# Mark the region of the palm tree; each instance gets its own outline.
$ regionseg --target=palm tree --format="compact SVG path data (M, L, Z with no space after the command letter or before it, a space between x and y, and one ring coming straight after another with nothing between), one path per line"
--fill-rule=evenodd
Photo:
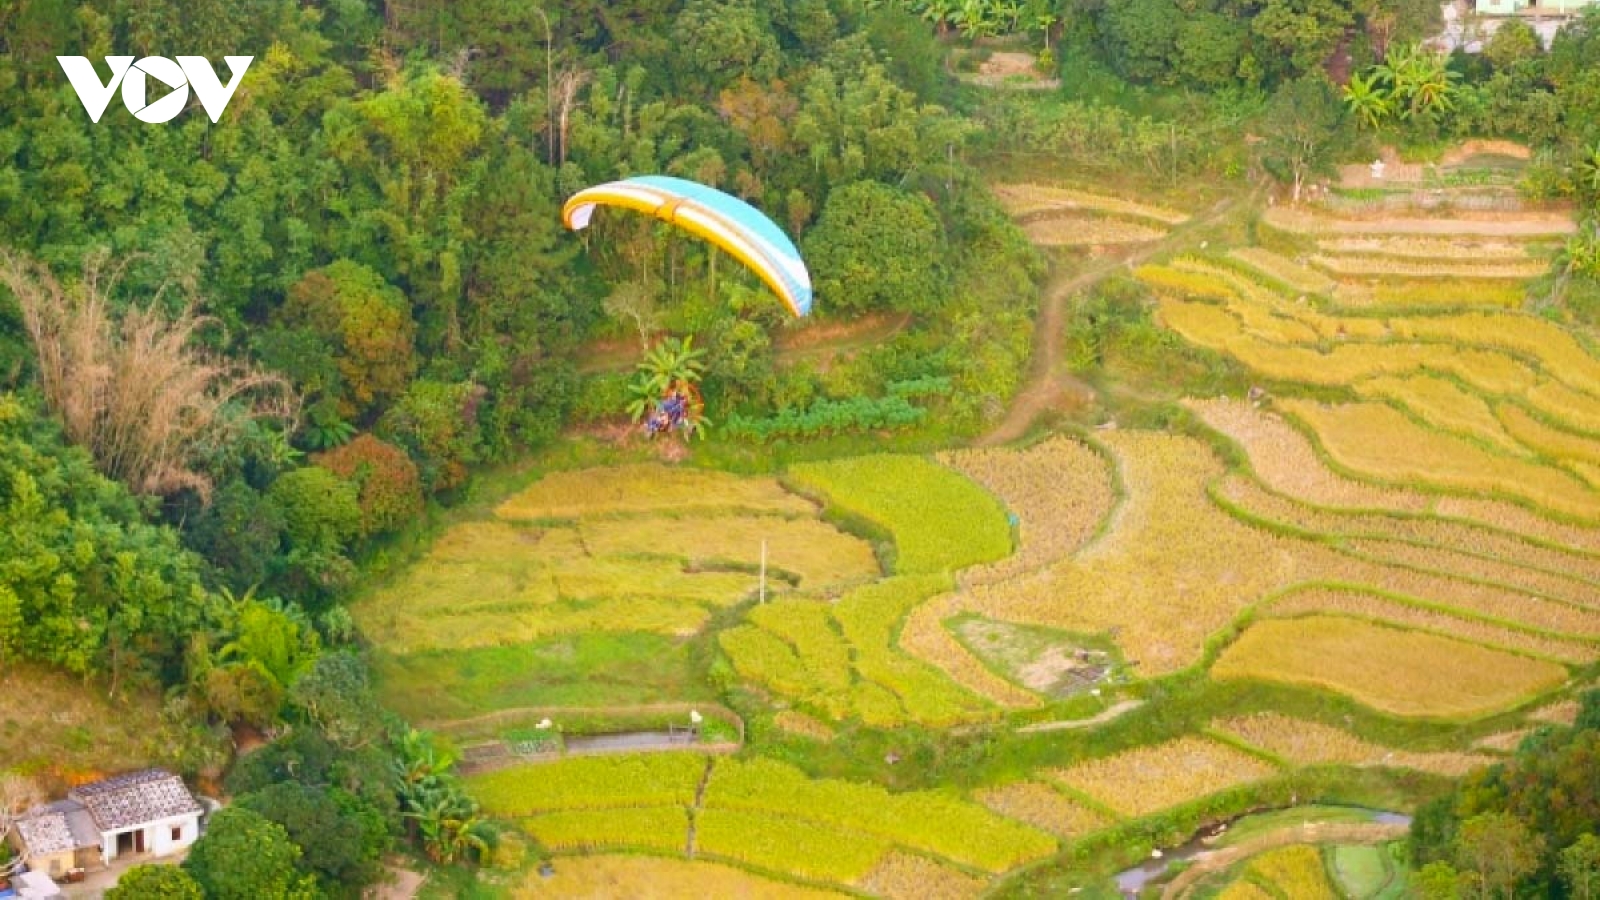
M1419 114L1433 111L1448 112L1454 108L1454 101L1460 74L1448 68L1442 56L1429 57L1421 70L1421 78L1417 81L1412 96L1412 113Z
M1600 196L1600 142L1581 151L1577 160L1574 165L1575 182L1580 191L1591 196Z
M1365 78L1360 75L1353 75L1343 90L1343 97L1349 110L1365 126L1376 130L1393 111L1391 99L1379 81L1380 75L1378 71L1372 69Z
M1031 22L1031 27L1040 31L1042 35L1045 51L1050 50L1050 34L1051 30L1058 20L1057 14L1048 7L1033 14Z
M1600 223L1591 220L1567 241L1558 257L1558 264L1566 275L1580 275L1600 280Z
M426 790L435 786L450 773L459 758L458 753L452 748L438 746L432 735L413 728L408 730L401 738L396 748L395 763L396 775L404 789L410 787Z
M1419 48L1413 45L1391 47L1383 62L1374 67L1374 75L1388 86L1391 102L1397 106L1409 106L1420 78L1422 62L1419 57ZM1401 114L1406 114L1403 108Z
M990 18L990 9L987 0L961 0L952 19L964 36L971 38L985 37L994 34L995 24Z
M993 11L1007 22L1006 32L1013 33L1018 32L1022 16L1026 8L1022 0L998 0Z
M435 863L446 865L475 858L482 859L489 851L489 828L476 803L457 790L444 795L428 806L406 815L417 822L425 851Z
M685 385L691 387L698 385L705 372L704 348L693 348L693 335L681 339L667 338L652 348L638 364L636 378L630 385L630 398L627 411L635 421L643 419L653 409L652 404L663 397L674 385Z
M923 5L920 12L921 17L935 25L937 31L941 36L947 32L959 9L959 3L955 0L931 0Z

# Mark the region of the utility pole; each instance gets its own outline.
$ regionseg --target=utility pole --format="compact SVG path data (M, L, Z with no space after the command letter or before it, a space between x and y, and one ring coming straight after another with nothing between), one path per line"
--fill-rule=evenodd
M759 604L764 604L766 593L767 548L767 541L763 538L761 546L760 569Z

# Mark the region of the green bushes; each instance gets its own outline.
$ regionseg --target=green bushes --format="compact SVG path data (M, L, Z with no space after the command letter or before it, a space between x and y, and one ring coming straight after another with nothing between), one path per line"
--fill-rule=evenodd
M914 398L948 396L952 389L948 378L930 376L912 381L890 384L886 396L876 398L858 397L845 400L819 399L804 409L790 408L769 417L757 418L733 415L723 427L723 434L731 438L764 441L780 439L807 438L845 433L907 428L922 423L928 417L928 410L911 402Z
M423 510L423 498L418 468L400 448L364 434L347 444L312 458L314 464L356 484L358 488L357 499L361 514L361 534L369 535L399 527Z

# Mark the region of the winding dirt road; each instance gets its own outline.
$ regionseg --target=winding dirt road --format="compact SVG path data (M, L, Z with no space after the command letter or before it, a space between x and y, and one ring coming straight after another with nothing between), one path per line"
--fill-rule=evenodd
M1219 220L1233 209L1241 198L1229 197L1215 204L1203 214L1176 227L1163 238L1138 249L1128 255L1099 262L1075 274L1056 271L1046 286L1036 325L1028 379L1016 395L1001 422L975 442L977 446L992 446L1011 442L1023 436L1041 413L1069 397L1075 405L1093 401L1094 389L1061 368L1063 328L1068 302L1073 296L1118 271L1131 269L1149 258L1181 248L1193 238L1194 232ZM1259 188L1246 198L1252 205L1258 198Z

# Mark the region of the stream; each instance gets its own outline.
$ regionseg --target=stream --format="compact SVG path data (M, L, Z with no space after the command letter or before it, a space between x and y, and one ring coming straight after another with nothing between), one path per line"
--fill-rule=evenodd
M1183 844L1172 848L1161 848L1161 857L1153 857L1137 866L1118 873L1115 878L1119 891L1126 897L1137 897L1148 884L1163 877L1174 863L1185 862L1214 849L1211 842L1237 823L1253 816L1282 810L1260 810L1228 820L1221 825L1204 828ZM1411 817L1398 812L1367 809L1372 824L1410 825Z

